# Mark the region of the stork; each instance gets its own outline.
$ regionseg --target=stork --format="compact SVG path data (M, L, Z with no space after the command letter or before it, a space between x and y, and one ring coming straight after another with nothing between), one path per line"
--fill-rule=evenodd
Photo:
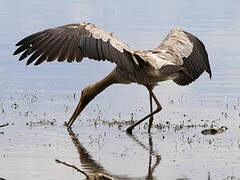
M55 60L59 62L66 61L70 63L75 61L80 63L84 57L95 60L102 61L106 60L116 64L116 67L105 77L101 80L84 88L81 93L80 101L66 126L70 129L75 120L90 102L105 89L111 85L119 83L124 84L136 83L145 86L149 92L150 102L150 113L139 121L137 121L127 128L127 133L131 134L134 127L149 118L148 132L150 132L155 114L161 111L162 107L158 100L153 92L153 88L160 82L168 80L172 80L177 84L181 86L187 85L194 81L205 71L209 74L210 79L212 75L207 53L204 44L194 35L177 28L172 29L163 41L155 49L147 50L139 50L133 49L113 35L91 23L81 23L77 24L71 24L48 29L33 34L23 39L16 44L18 48L13 54L15 55L20 53L19 62L28 57L26 66L34 62L34 65L38 65L44 62L51 62ZM152 101L156 102L157 108L153 112Z

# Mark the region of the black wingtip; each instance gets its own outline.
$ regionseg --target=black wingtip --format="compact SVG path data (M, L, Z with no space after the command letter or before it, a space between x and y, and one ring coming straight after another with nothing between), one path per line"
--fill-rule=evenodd
M19 61L21 61L27 57L28 56L28 52L26 51L19 57Z
M211 70L208 70L207 73L209 74L210 80L212 78L212 74Z
M15 46L19 46L24 44L25 42L26 44L26 40L32 35L29 36L24 38L15 44Z
M28 60L26 63L26 66L28 66L33 62Z
M13 55L17 55L18 54L16 49L13 54Z
M15 44L15 46L19 46L22 45L21 41L19 41L19 42Z
M34 64L34 66L37 66L42 63L38 61L37 60Z

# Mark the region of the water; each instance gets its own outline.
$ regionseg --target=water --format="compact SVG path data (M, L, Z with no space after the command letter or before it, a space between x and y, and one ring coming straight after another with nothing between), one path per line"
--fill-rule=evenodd
M240 115L239 51L240 31L240 2L234 1L161 1L90 1L83 0L71 1L13 1L0 1L0 18L1 24L0 41L0 125L9 123L8 127L0 127L0 178L10 179L85 179L84 175L65 165L56 163L55 159L62 161L75 166L89 174L101 171L120 179L234 179L240 179L240 141L239 137ZM99 62L86 59L80 64L76 63L44 63L37 67L30 66L26 67L23 62L18 62L17 57L11 56L15 49L14 44L25 36L50 27L77 22L91 22L110 32L129 44L132 48L147 49L156 47L173 27L179 27L198 36L206 45L213 73L213 77L210 81L206 73L190 86L180 87L171 82L164 82L154 89L163 107L163 111L155 116L155 126L151 135L147 134L145 126L136 129L133 136L128 136L124 131L128 125L124 123L132 118L136 120L148 113L149 109L148 93L146 89L135 84L129 85L115 85L107 89L90 103L74 125L73 132L68 132L63 124L71 115L78 101L81 89L87 85L95 82L103 77L111 71L115 64ZM212 125L216 128L223 126L228 128L224 133L204 136L200 131ZM159 129L160 124L165 126ZM176 128L182 125L183 128Z

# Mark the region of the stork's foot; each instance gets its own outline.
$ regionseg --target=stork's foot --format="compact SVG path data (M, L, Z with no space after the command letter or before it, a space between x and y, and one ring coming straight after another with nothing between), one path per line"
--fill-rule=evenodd
M72 131L71 125L70 127L68 123L69 122L64 122L64 126L66 126L68 131Z
M126 133L129 135L132 135L132 131L134 127L131 126L126 129Z
M149 119L148 133L151 133L151 129L153 120L153 116L152 115ZM132 132L135 126L133 125L131 126L126 129L126 133L129 135L132 135Z

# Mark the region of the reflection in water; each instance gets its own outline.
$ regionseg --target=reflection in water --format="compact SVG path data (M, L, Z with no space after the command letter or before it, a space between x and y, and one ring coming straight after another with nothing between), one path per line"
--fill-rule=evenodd
M159 164L161 159L161 156L156 153L153 149L153 146L152 137L149 133L149 147L148 147L138 140L136 136L130 135L128 136L130 137L138 144L145 149L149 151L149 158L148 169L148 173L145 179L150 180L154 179L153 176L152 176L155 169ZM152 167L152 157L155 156L156 160L155 164Z
M56 160L56 162L61 163L78 171L86 176L86 179L98 179L115 180L120 179L124 180L139 179L153 180L156 179L153 175L155 168L159 165L161 158L162 157L156 153L153 149L152 135L149 135L149 144L148 146L144 144L140 141L135 136L129 135L129 137L146 150L149 151L149 155L148 170L147 175L144 177L131 177L120 175L115 175L111 173L104 169L104 168L100 163L96 162L93 158L88 152L82 145L79 140L75 134L70 128L68 131L76 148L78 152L80 161L82 166L86 172L84 172L76 167L77 166L70 165L66 163L59 160ZM156 161L152 166L153 157L155 157Z

